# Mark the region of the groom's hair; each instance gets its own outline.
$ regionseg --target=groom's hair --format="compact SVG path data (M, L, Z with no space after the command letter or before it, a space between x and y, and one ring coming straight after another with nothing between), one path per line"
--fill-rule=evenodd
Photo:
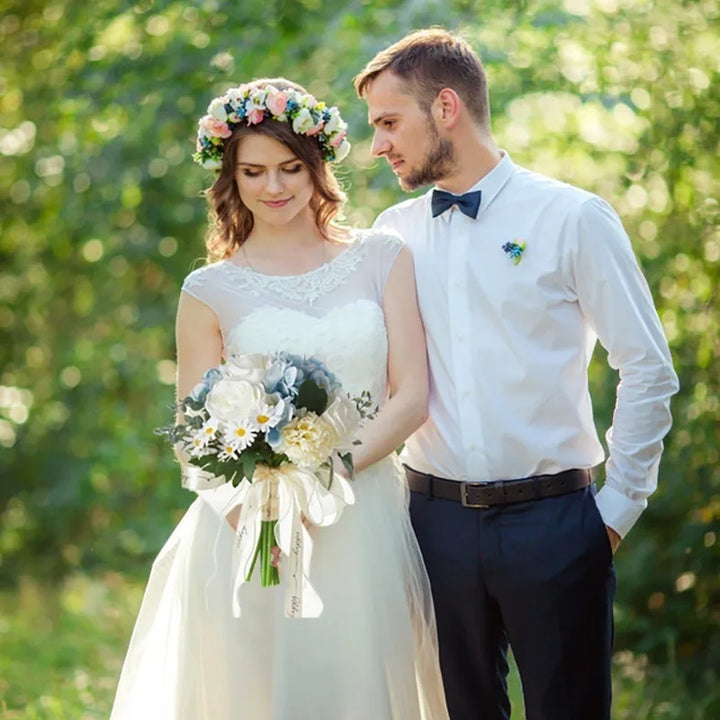
M440 28L430 28L414 32L377 54L354 79L354 85L359 98L364 98L371 83L382 72L389 71L405 83L409 92L417 101L423 111L429 114L431 105L442 89L451 88L456 92L468 109L476 123L486 130L490 130L490 120L488 90L486 73L478 56L465 39Z

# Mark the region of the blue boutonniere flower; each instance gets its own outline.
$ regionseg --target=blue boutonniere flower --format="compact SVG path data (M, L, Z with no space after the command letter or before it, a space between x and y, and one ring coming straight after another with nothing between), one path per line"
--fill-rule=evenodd
M516 265L518 265L526 248L526 242L522 241L523 242L507 242L502 247L503 250L513 262Z

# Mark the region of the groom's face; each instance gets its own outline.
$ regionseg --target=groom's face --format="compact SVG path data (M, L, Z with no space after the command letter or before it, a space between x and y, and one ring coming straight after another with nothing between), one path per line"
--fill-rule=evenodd
M383 71L370 83L365 95L368 106L369 123L374 127L372 154L377 157L384 157L390 164L403 190L411 190L437 182L451 174L455 166L453 146L449 139L441 136L432 115L425 112L410 91L408 85L389 71Z

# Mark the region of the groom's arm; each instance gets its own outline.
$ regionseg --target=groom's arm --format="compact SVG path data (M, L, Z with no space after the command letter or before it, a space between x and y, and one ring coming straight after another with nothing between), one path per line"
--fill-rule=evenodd
M612 425L606 436L609 454L606 466L606 482L595 498L605 523L622 537L629 531L647 505L647 499L657 487L658 468L663 447L662 439L671 427L670 398L679 388L666 339L647 284L636 261L628 238L617 215L609 205L599 198L593 197L582 205L567 221L568 273L583 314L608 352L608 363L620 374Z

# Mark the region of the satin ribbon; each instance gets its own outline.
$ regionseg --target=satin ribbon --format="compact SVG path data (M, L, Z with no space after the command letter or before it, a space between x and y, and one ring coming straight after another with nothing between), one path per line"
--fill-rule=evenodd
M350 485L342 476L335 474L328 490L329 475L322 470L314 473L286 462L278 468L257 465L251 483L245 479L239 484L233 497L232 506L242 504L234 540L232 573L233 577L232 604L234 618L241 616L239 591L245 582L255 553L263 520L276 520L275 540L282 553L289 560L282 572L287 572L285 603L285 617L319 617L323 608L322 601L310 582L310 566L313 542L302 520L303 514L313 526L326 527L338 522L346 506L354 504L354 494ZM208 490L225 484L225 477L216 477L197 467L186 464L183 468L183 486L194 491Z

